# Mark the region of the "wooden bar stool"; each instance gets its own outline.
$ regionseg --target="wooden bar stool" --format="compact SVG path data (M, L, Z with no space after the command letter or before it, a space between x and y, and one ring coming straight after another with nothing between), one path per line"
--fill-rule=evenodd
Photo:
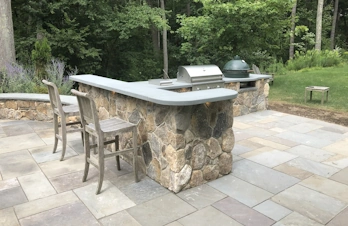
M136 125L117 118L112 118L104 120L99 120L94 100L86 93L80 92L73 89L70 91L77 96L84 136L85 166L83 181L84 183L86 181L89 169L89 164L91 164L97 168L99 172L99 179L96 194L99 194L102 186L104 175L104 158L116 157L117 168L120 170L119 155L127 153L133 153L133 166L135 181L138 182L137 165L136 157L137 155L137 127ZM124 133L125 132L132 132L132 147L123 150L119 150L119 134ZM110 151L105 149L105 145L115 143L115 150ZM92 139L93 144L90 144L90 135ZM90 149L94 148L92 155ZM93 143L95 139L97 143ZM111 137L113 139L106 139Z
M57 148L58 140L62 141L62 152L60 162L64 159L67 143L67 133L76 132L80 131L82 136L82 127L76 129L72 128L68 129L67 126L69 126L77 124L81 125L81 121L66 123L66 118L70 116L80 116L78 105L72 105L62 106L58 90L55 84L46 80L42 80L43 83L47 85L50 102L53 112L53 120L55 135L54 145L53 149L53 153L55 153ZM59 132L59 127L61 127L61 135ZM60 124L58 119L60 116Z

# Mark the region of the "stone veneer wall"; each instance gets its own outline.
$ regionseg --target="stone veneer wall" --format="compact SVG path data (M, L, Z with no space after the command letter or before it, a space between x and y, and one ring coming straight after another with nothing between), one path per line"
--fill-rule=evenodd
M38 101L24 100L0 100L0 119L24 120L50 121L53 120L53 113L51 105L49 102ZM74 116L67 117L67 121L76 121L78 117Z
M225 83L225 88L232 89L238 92L238 97L234 100L233 115L235 116L239 116L248 114L254 112L258 111L267 110L268 106L268 97L270 88L268 83L268 79L263 79L255 81L255 89L251 88L243 89L240 88L240 82Z
M234 101L233 113L234 117L248 114L254 112L258 111L267 110L268 106L269 84L269 79L262 79L250 83L254 83L254 87L244 88L240 89L240 82L225 83L224 89L225 88L234 90L238 92L238 96ZM177 89L171 90L177 92L189 92L193 90L190 88L180 88L182 89Z
M26 100L1 100L0 103L0 118L3 119L25 120L29 120L48 121L53 119L53 115L51 106L49 102L32 101Z
M139 149L137 158L143 172L163 186L175 192L192 187L197 186L222 176L230 173L232 169L232 151L235 142L232 128L233 122L233 100L208 103L190 106L168 106L160 105L90 86L84 84L80 84L80 91L90 93L94 98L101 120L115 116L127 121L138 124L138 144L141 144ZM126 140L131 138L126 135L121 138L121 145L128 142ZM124 158L130 162L130 156Z

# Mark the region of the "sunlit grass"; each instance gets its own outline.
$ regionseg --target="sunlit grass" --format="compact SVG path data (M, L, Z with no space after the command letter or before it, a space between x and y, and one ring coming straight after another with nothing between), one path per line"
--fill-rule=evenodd
M345 65L336 67L326 68L312 68L294 72L289 72L285 75L275 76L274 84L270 86L270 90L269 101L281 101L313 107L329 109L341 111L348 111L348 64ZM312 101L309 101L309 94L307 97L307 103L304 102L305 86L323 86L330 87L329 96L329 101L321 105L321 92L313 92Z

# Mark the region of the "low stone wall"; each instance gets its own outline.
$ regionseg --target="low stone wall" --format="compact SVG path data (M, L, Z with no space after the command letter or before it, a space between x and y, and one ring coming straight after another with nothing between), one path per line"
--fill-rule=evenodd
M234 101L233 113L234 117L248 114L253 112L267 110L268 108L268 99L269 91L270 87L269 86L268 79L262 79L254 82L253 87L245 88L241 88L241 83L239 82L225 83L225 88L232 89L238 92L238 96Z
M53 119L53 115L51 106L49 102L43 102L33 101L25 100L27 101L19 100L0 100L0 119L26 120L28 120L49 121Z
M51 105L49 101L48 95L42 94L15 93L13 94L0 94L0 119L23 120L49 121L53 120L53 113ZM63 105L68 104L77 104L76 97L72 96L65 96L61 96ZM74 116L67 118L67 121L75 121L78 119Z
M163 186L175 192L185 189L197 186L222 176L230 173L232 169L232 151L235 142L232 128L233 122L233 100L206 103L190 106L167 106L156 104L83 84L79 83L79 87L80 91L90 93L95 101L101 120L115 116L138 125L138 144L140 144L137 158L143 172ZM121 147L127 145L130 136L125 135L120 138L121 143ZM132 156L125 156L126 160L131 163Z

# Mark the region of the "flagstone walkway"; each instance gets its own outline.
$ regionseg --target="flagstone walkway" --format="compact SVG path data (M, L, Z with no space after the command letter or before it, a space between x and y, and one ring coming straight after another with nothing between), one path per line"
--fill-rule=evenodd
M333 226L348 226L348 127L328 123L273 111L263 111L235 118L233 129L235 134L236 143L232 153L234 157L233 173L198 187L175 194L143 175L139 183L134 183L131 166L122 161L122 171L117 171L113 158L106 162L107 168L101 195L94 195L98 171L91 167L87 183L81 183L84 161L80 133L68 134L68 147L65 161L59 161L61 148L55 155L51 153L53 145L53 127L51 123L45 122L0 120L0 226L59 225L147 225L151 226L162 225L179 226L230 225L261 226L275 225L312 226L326 225Z

